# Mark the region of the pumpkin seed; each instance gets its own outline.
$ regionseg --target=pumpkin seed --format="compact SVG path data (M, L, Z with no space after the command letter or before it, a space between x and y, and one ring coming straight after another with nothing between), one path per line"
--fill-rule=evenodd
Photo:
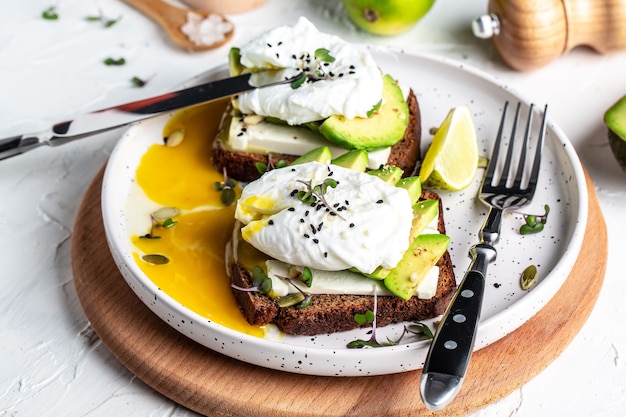
M169 262L169 258L163 255L159 254L147 254L142 256L142 259L146 262L157 265L167 264Z
M523 290L528 290L536 284L537 278L537 268L533 265L529 265L523 272L521 276L520 282Z

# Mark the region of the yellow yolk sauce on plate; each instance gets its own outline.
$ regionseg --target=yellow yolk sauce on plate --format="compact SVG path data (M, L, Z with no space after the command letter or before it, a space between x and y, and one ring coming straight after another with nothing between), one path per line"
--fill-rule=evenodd
M216 171L211 160L212 143L225 107L225 100L191 108L175 115L166 125L163 132L164 138L180 129L184 129L184 140L176 146L152 145L142 158L136 172L137 184L149 198L160 206L177 208L181 213L171 218L175 223L170 227L155 227L145 233L151 233L153 238L132 236L132 241L137 249L134 257L141 270L164 292L192 311L217 323L235 330L260 337L265 334L262 328L249 325L241 313L231 291L230 280L226 275L225 256L225 246L233 230L235 204L227 207L221 202L221 192L215 190L214 183L224 181L223 174ZM142 254L160 254L170 261L162 265L150 263L142 259Z

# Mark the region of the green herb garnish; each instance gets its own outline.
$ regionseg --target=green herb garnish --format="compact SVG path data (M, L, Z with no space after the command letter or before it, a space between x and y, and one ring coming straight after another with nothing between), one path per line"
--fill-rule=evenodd
M361 339L353 340L347 344L347 348L358 348L371 347L376 348L381 347L398 345L407 334L411 334L418 335L425 339L432 339L434 336L428 326L420 322L414 322L408 326L405 325L402 333L396 341L389 338L383 343L378 342L377 337L376 317L377 307L377 294L375 291L374 296L374 311L368 310L364 314L358 313L354 315L354 319L359 326L364 326L371 323L372 328L369 333L371 337L367 340Z
M304 84L307 79L307 75L303 72L294 79L290 84L292 89L296 89L300 87Z
M125 64L126 62L124 58L120 58L116 59L109 57L103 61L105 65L110 66L120 66Z
M343 219L339 214L325 199L325 195L329 187L334 188L337 186L338 182L331 178L327 178L320 184L313 186L311 179L307 182L300 180L297 181L306 185L307 189L297 191L296 196L299 200L306 204L316 204L318 201L327 208L331 215L338 216Z
M255 167L259 173L263 174L269 170L274 169L283 168L287 166L287 162L284 160L280 160L274 165L271 164L271 159L268 158L269 166L265 163L261 162L257 162L255 163Z
M325 48L319 48L315 50L314 55L317 60L324 62L334 62L335 58L334 57L330 55L329 50Z
M57 11L57 7L53 5L54 6L51 6L47 9L42 12L42 18L48 20L58 20L59 16Z
M374 105L372 109L367 112L367 116L368 118L375 114L380 108L382 104L382 98L378 103Z
M520 227L520 233L523 235L532 234L540 232L544 229L544 225L546 224L548 216L550 209L547 203L544 207L545 213L542 215L522 214L526 223Z
M214 189L221 193L220 199L223 205L228 207L234 203L236 198L236 194L235 190L236 182L234 179L228 177L225 168L223 173L224 177L224 182L214 182Z
M131 79L131 83L136 87L144 87L147 83L147 81L135 76Z

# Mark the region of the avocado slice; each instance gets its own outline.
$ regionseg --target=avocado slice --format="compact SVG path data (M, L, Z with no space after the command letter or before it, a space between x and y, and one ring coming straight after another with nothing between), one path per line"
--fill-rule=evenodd
M240 61L241 57L240 53L240 49L236 47L232 47L229 51L228 58L228 64L229 72L231 76L236 76L240 75L244 72L245 68Z
M389 75L384 75L383 80L383 103L370 117L349 119L340 115L334 115L326 119L320 126L320 133L330 141L348 149L358 149L373 150L391 146L401 140L408 124L409 118L409 109L402 92L396 81Z
M304 154L293 161L290 165L294 165L301 164L309 162L318 162L324 164L328 164L332 159L332 154L330 150L327 146L321 146L310 151Z
M411 200L411 202L417 202L421 196L422 192L422 188L421 181L419 176L412 176L410 177L400 178L396 184L397 187L405 188L408 192Z
M384 284L388 290L397 296L405 300L409 300L414 294L416 289L428 272L438 261L445 252L448 246L450 239L447 235L439 234L421 234L415 238L401 260L396 267L394 267L384 279Z
M608 129L608 136L611 149L617 161L620 165L622 169L626 173L626 96L624 96L605 112L604 121Z
M388 184L395 185L400 179L402 177L403 171L401 168L394 166L389 165L373 170L367 171L368 174L376 176Z
M357 171L361 172L365 171L369 162L369 158L367 152L363 150L351 150L339 156L331 161L332 164L340 166Z
M439 201L430 199L421 201L413 205L413 218L410 236L410 241L413 241L416 237L424 232L424 231L433 220L439 216Z

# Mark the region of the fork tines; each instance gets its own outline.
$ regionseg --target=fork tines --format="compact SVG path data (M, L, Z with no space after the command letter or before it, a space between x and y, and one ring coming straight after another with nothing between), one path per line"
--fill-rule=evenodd
M507 113L509 102L504 103L501 121L483 184L499 188L514 189L522 191L528 190L533 192L536 187L545 136L546 115L548 106L545 107L537 139L533 144L530 139L533 125L534 104L530 104L525 128L521 144L518 140L518 126L522 105L518 102L508 138L505 134L507 122ZM527 153L534 148L535 149L534 158L530 172L527 168ZM503 159L500 153L504 151L501 147L506 149L506 155Z

